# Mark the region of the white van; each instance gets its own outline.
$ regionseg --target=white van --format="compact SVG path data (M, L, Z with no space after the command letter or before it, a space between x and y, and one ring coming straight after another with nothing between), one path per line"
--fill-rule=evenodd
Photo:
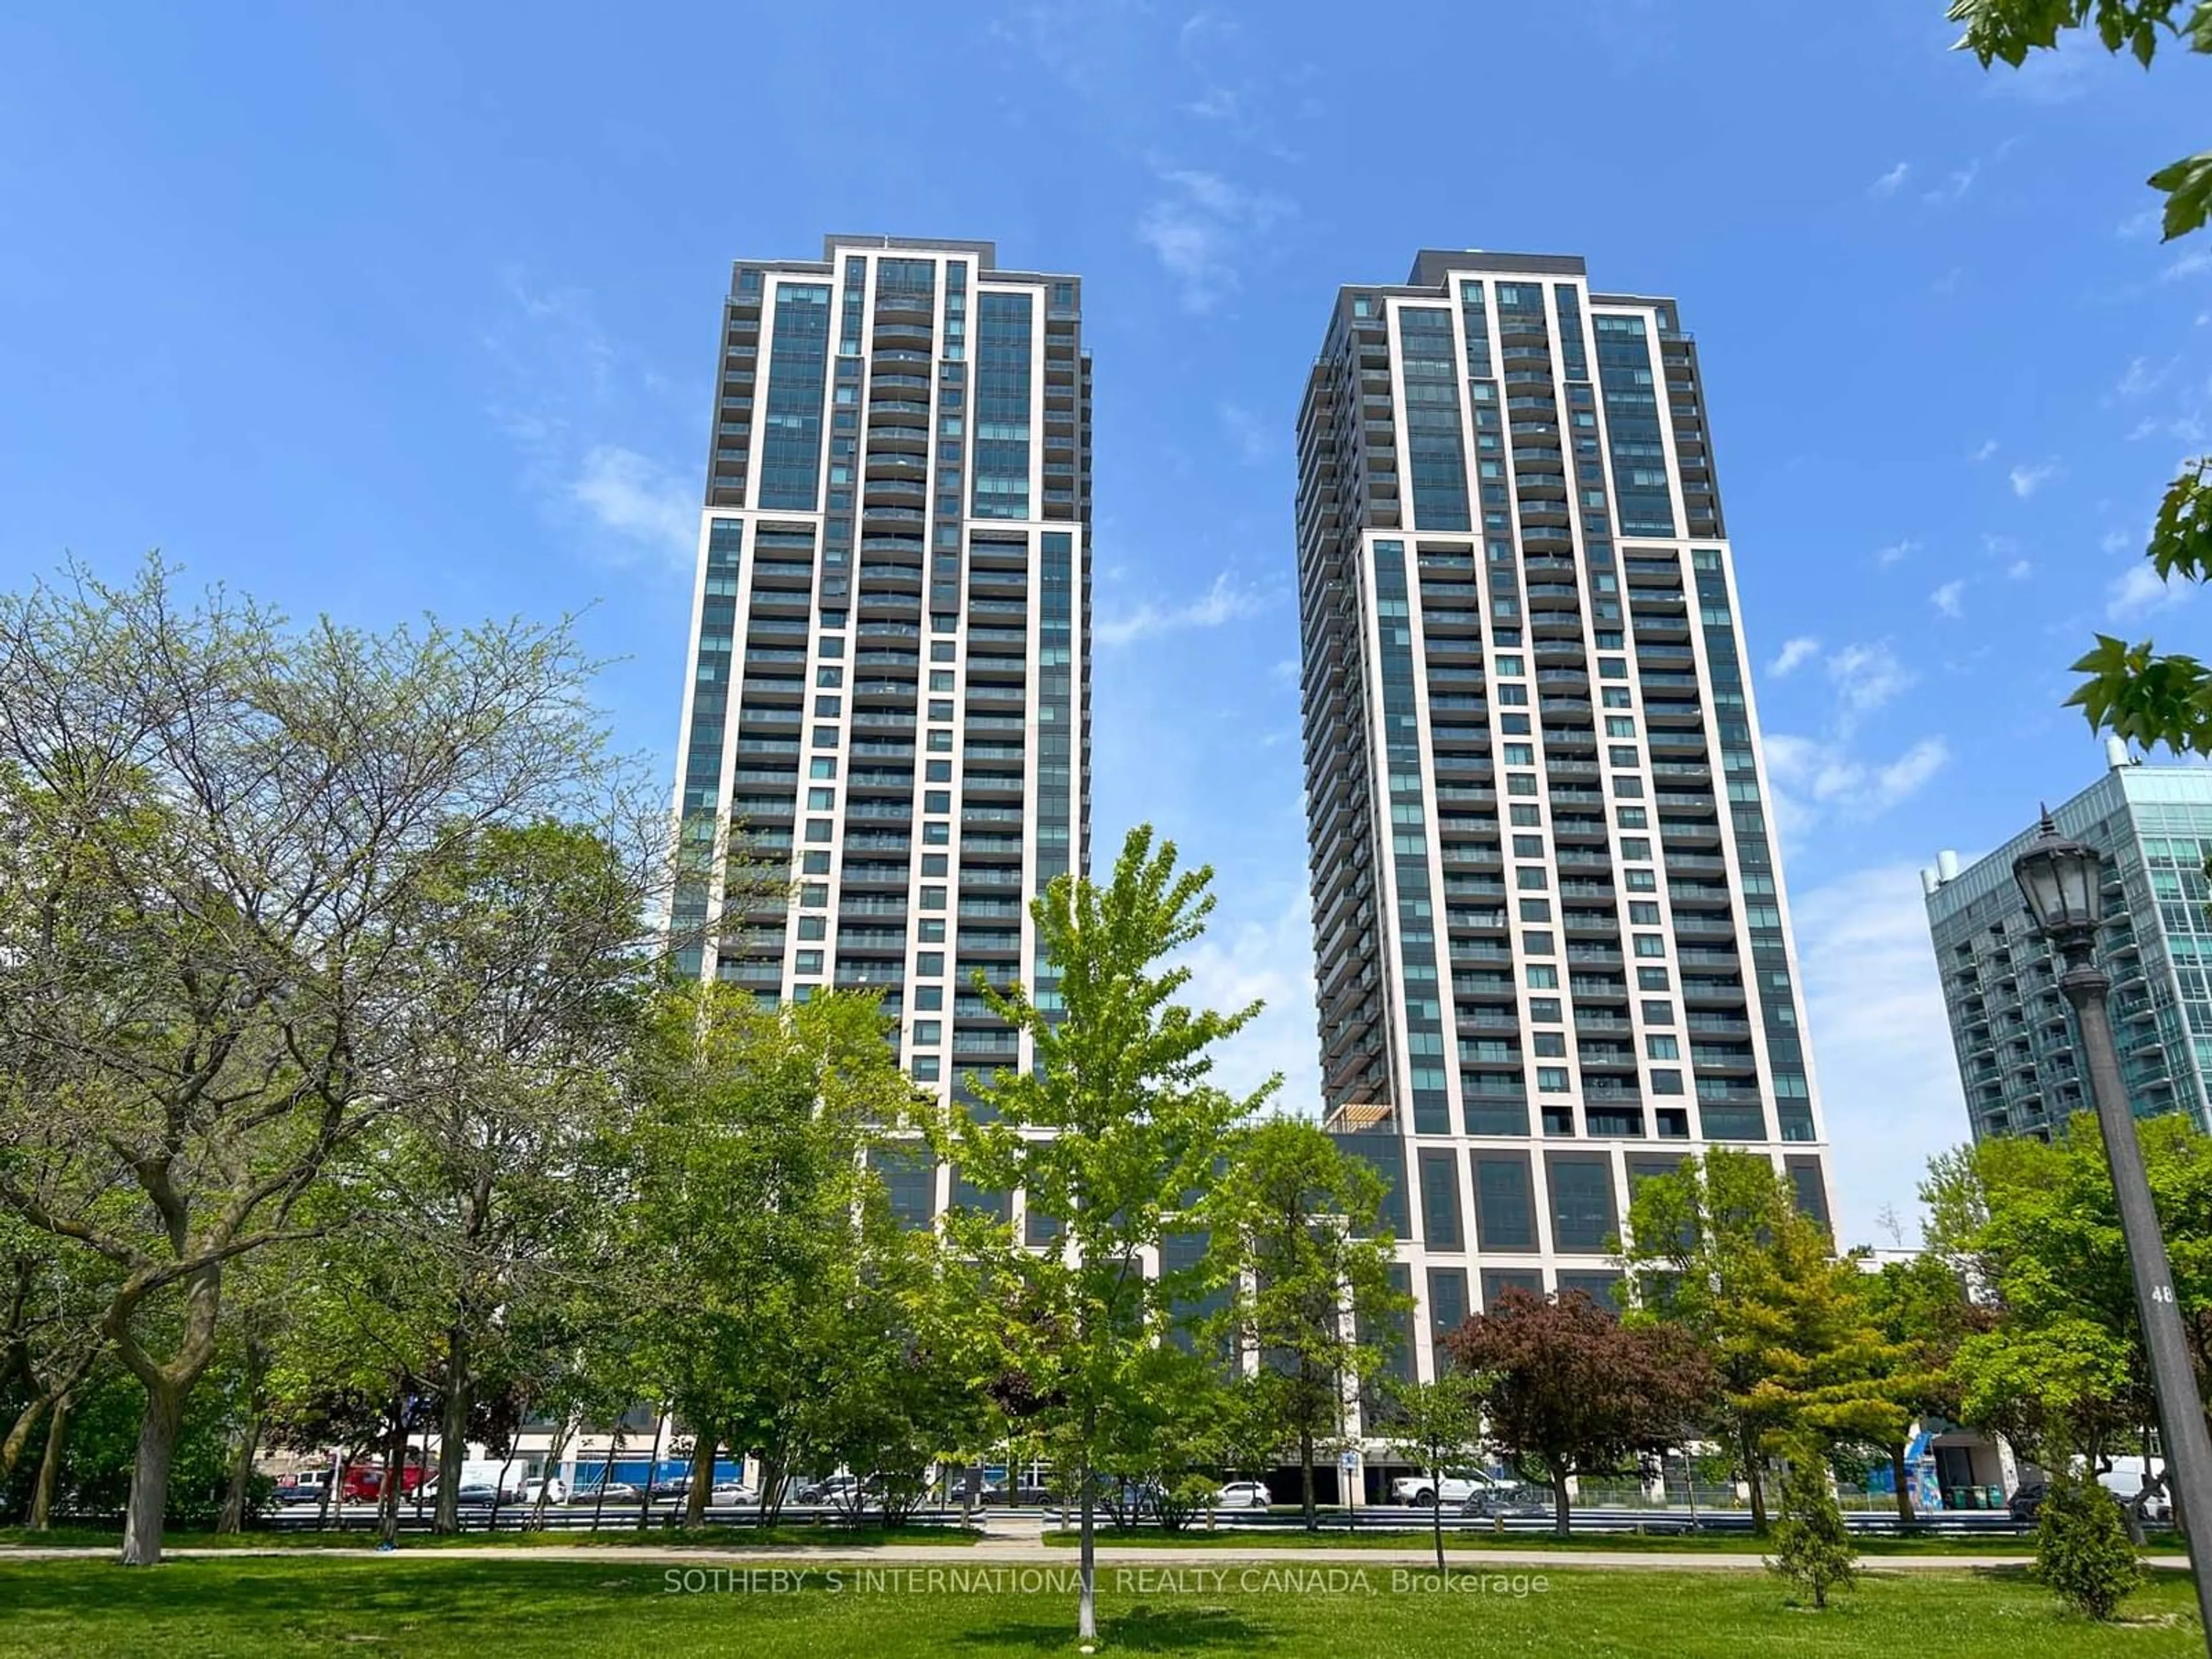
M2140 1458L2116 1460L2116 1467L2098 1475L2099 1482L2124 1505L2133 1506L2146 1481ZM2170 1495L2162 1487L2143 1507L2144 1520L2162 1525L2172 1521Z

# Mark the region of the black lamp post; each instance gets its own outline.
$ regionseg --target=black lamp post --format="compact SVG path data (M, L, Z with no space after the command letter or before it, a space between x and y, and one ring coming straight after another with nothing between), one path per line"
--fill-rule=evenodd
M2196 1545L2200 1537L2212 1534L2212 1446L2174 1292L2167 1253L2150 1191L2121 1070L2107 1000L2112 980L2094 960L2094 935L2101 911L2102 858L2094 847L2061 836L2046 810L2038 839L2014 862L2015 877L2038 930L2058 951L2063 966L2057 985L2074 1011L2114 1190L2154 1385L2170 1483L2185 1522L2201 1615L2209 1644L2212 1644L2212 1584Z

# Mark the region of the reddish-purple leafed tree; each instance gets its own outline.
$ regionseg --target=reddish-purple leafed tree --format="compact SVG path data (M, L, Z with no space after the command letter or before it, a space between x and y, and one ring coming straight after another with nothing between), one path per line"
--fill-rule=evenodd
M1684 1333L1668 1326L1632 1329L1581 1291L1542 1297L1516 1288L1505 1291L1488 1311L1471 1317L1444 1340L1446 1349L1460 1368L1484 1377L1489 1438L1528 1478L1548 1485L1553 1495L1556 1530L1563 1537L1570 1532L1568 1481L1573 1476L1615 1473L1637 1454L1678 1443L1712 1399L1714 1382L1708 1362Z

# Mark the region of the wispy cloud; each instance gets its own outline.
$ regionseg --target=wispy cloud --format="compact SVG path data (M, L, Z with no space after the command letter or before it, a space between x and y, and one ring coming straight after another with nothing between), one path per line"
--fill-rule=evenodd
M2005 574L2008 580L2027 580L2033 574L2033 567L2032 562L2024 558L2016 560L2008 566Z
M1825 665L1838 700L1838 726L1846 732L1854 727L1860 718L1880 708L1911 686L1916 677L1900 662L1887 641L1849 644L1827 657Z
M2138 356L2131 359L2111 395L2112 398L2129 399L2143 396L2154 390L2165 380L2172 367L2172 363L2154 368L2149 357Z
M1886 568L1897 564L1917 551L1921 544L1917 539L1908 538L1879 549L1875 556L1877 566Z
M1293 213L1291 204L1279 196L1245 189L1214 172L1192 169L1164 169L1158 175L1163 191L1141 215L1135 233L1179 286L1185 309L1206 312L1240 286L1240 265L1255 241Z
M1923 192L1921 199L1923 203L1936 206L1951 206L1963 198L1973 186L1981 172L1982 162L1977 158L1968 161L1963 167L1949 171L1940 184Z
M1159 606L1148 600L1125 616L1100 622L1094 629L1097 642L1104 647L1118 647L1162 635L1193 629L1212 629L1264 611L1276 601L1275 594L1240 586L1228 572L1223 572L1202 595L1181 605Z
M2137 240L2149 235L2160 228L2162 218L2162 209L2154 205L2143 209L2122 221L2116 228L2116 234L2123 240Z
M1828 1122L1840 1207L1838 1243L1867 1242L1878 1212L1889 1206L1907 1216L1917 1215L1917 1189L1930 1158L1966 1138L1967 1123L1917 872L1909 862L1859 869L1792 894L1792 918L1804 983L1809 1033L1832 1113Z
M1984 79L1989 95L2045 106L2073 102L2099 89L2120 66L2087 30L2077 35L2061 35L2063 44L2054 49L2034 52L2017 70L1994 70Z
M1953 620L1963 616L1962 599L1966 583L1963 579L1955 579L1940 586L1929 594L1929 601L1940 614Z
M2107 586L2106 617L2113 622L2132 621L2187 602L2193 590L2187 585L2170 583L2161 579L2154 568L2147 562L2135 564Z
M1274 450L1274 445L1267 430L1252 412L1232 401L1224 401L1218 406L1218 417L1239 459L1247 465L1262 465Z
M2160 281L2168 283L2180 281L2212 270L2212 250L2198 247L2181 254L2168 264L2160 273Z
M1909 162L1900 160L1892 167L1872 182L1867 188L1867 194L1878 198L1885 198L1894 195L1905 182L1911 170Z
M1809 636L1799 636L1787 641L1770 666L1770 672L1775 678L1786 678L1804 664L1817 657L1820 648L1818 639Z
M697 483L629 448L602 444L586 452L569 487L569 497L607 532L663 554L681 568L694 559L700 524Z
M1996 454L1999 446L1996 440L1990 438L1984 441L1969 456L1971 461L1977 464L1986 461Z
M483 341L498 381L489 412L517 450L523 487L549 522L569 532L596 558L620 566L651 556L674 570L689 570L696 556L701 482L695 474L655 457L653 439L675 428L678 404L669 380L617 342L597 320L589 293L574 288L541 288L517 272L505 279L506 304Z
M2019 464L2011 468L2008 476L2012 492L2018 497L2026 498L2034 494L2039 488L2059 471L2056 463L2046 462L2039 464Z
M1844 742L1777 733L1767 737L1765 753L1770 778L1790 823L1799 830L1808 829L1831 813L1852 820L1864 820L1890 810L1921 790L1951 759L1947 742L1940 735L1922 738L1888 762L1870 762L1856 757Z

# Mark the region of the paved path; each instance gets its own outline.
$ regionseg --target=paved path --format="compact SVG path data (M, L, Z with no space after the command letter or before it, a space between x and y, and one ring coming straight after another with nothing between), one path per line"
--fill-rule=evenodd
M724 1551L708 1547L659 1548L646 1546L406 1547L395 1553L411 1560L568 1561L714 1566L800 1561L916 1564L947 1567L1014 1563L1075 1565L1075 1550L1017 1539L989 1538L973 1546L763 1546ZM1433 1551L1414 1548L1117 1547L1101 1542L1097 1552L1100 1567L1173 1567L1212 1571L1253 1565L1432 1568ZM1759 1553L1497 1548L1448 1550L1447 1560L1460 1570L1495 1567L1614 1570L1744 1571L1764 1568ZM1865 1571L1939 1571L2026 1566L2027 1555L1957 1554L1864 1556ZM178 1558L292 1557L374 1559L385 1553L370 1548L255 1547L169 1551ZM109 1549L0 1547L0 1561L106 1559ZM2185 1554L2145 1557L2147 1565L2181 1570L2189 1566Z

